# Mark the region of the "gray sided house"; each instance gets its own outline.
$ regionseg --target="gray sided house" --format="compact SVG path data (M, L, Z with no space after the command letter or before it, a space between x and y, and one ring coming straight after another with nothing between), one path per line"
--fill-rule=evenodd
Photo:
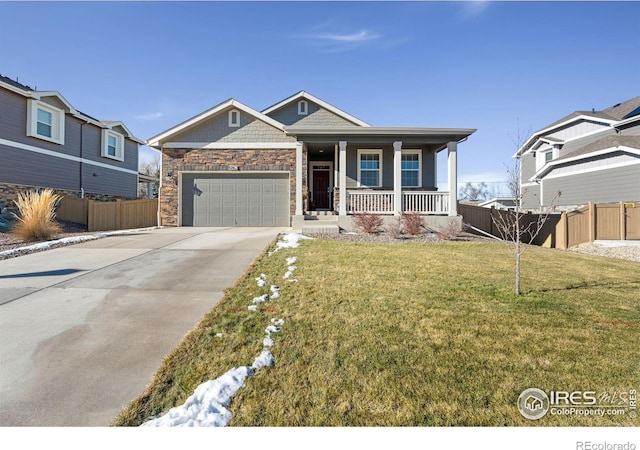
M636 97L600 111L576 111L532 135L517 152L514 156L521 159L521 185L523 192L522 208L532 210L546 209L552 207L558 209L570 209L584 205L590 201L602 203L640 201L640 97Z
M104 199L117 198L136 198L138 183L138 147L143 142L135 138L122 122L100 121L77 110L58 91L38 91L0 75L0 200L9 206L19 192L42 188L52 188L61 194Z
M437 186L436 154L441 151L448 151L448 185L457 186L457 146L476 130L470 129L395 127L374 127L306 92L302 91L260 112L232 98L148 140L146 144L162 152L160 199L161 225L180 226L292 226L298 230L321 218L329 218L335 224L350 230L352 214L365 211L393 217L407 211L418 212L435 221L458 220L456 192L439 192Z

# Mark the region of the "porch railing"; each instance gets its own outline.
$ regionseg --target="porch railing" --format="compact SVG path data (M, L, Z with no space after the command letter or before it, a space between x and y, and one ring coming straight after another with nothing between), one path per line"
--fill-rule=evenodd
M394 212L394 195L393 191L347 191L347 212L350 213L366 212L374 214L388 214Z
M403 212L411 212L435 214L448 214L449 210L449 192L418 192L410 191L408 192L403 192Z
M395 196L393 191L347 191L347 213L351 214L361 212L366 212L374 214L393 214L395 210ZM402 199L402 212L415 212L423 214L448 214L449 208L449 192L417 191L404 191Z

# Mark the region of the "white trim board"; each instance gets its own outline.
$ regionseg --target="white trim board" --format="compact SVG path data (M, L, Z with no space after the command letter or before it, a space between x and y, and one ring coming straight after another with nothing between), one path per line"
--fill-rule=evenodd
M554 179L570 177L570 176L577 175L594 172L598 172L613 169L622 167L626 167L640 164L640 158L636 161L630 161L617 163L584 169L580 169L572 172L562 174L558 174L554 175L552 170L549 175L542 178L541 181L543 182L547 180Z
M265 149L296 149L296 142L216 142L169 142L162 145L162 149L244 149L248 150Z
M4 145L10 147L28 151L44 155L46 156L58 158L95 166L131 174L138 175L138 171L135 171L95 161L64 154L57 152L45 149L0 138L0 145Z

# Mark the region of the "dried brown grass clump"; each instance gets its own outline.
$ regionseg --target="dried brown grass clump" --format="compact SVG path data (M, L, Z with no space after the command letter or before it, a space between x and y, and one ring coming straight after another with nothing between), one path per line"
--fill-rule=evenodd
M440 239L447 240L454 240L460 237L462 233L462 229L455 221L451 220L446 224L438 227L434 227L433 231L436 236Z
M55 220L55 204L62 197L56 194L50 189L45 189L39 192L33 191L19 193L15 202L19 210L16 226L15 224L11 232L21 239L26 242L50 239L53 235L60 232L61 228Z
M423 218L420 214L413 212L408 213L403 213L399 218L400 223L404 232L410 235L415 236L420 234L423 232L424 226Z
M376 233L380 231L383 223L383 218L379 215L366 212L361 212L353 215L353 220L354 226L364 232L369 234Z

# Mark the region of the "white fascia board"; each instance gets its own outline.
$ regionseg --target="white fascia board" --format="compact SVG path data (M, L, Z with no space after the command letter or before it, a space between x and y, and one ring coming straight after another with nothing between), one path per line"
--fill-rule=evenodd
M181 132L231 107L238 109L274 127L281 131L284 131L284 125L269 117L233 99L230 99L166 131L147 140L146 145L157 148L162 140Z
M31 91L26 91L17 87L2 81L0 81L0 87L4 88L13 92L24 96L29 97Z
M304 91L300 91L299 93L295 94L272 106L261 112L266 115L286 105L303 98L313 102L341 117L360 126L369 127L369 124L349 114L326 102Z
M589 158L599 156L618 151L622 151L640 156L640 149L624 146L615 146L617 147L612 147L569 158L553 161L546 164L531 177L528 181L534 181L540 179L549 171L553 169L556 166L562 164L578 161Z
M100 162L65 154L58 152L30 145L12 141L0 138L0 145L4 145L15 148L51 157L72 161L104 168L125 173L138 175L138 171L128 169Z
M99 125L103 128L111 130L114 128L119 126L125 130L126 136L129 140L133 141L141 145L145 145L145 142L135 137L131 131L127 128L123 122L119 121L115 121L107 123L103 122Z
M296 142L169 142L162 145L162 149L246 149L250 150L269 149L295 149L297 144Z
M640 122L640 115L636 115L629 118L616 123L615 126L616 128L620 126L626 125L637 121Z
M541 130L531 135L512 157L516 157L522 154L522 150L535 138L540 137L545 134L547 134L555 129L560 128L575 122L583 120L595 121L613 126L616 124L616 120L606 119L582 114L580 115L550 127Z
M35 99L40 100L47 97L55 97L62 102L71 114L75 115L79 115L78 111L57 91L32 91L30 96Z

